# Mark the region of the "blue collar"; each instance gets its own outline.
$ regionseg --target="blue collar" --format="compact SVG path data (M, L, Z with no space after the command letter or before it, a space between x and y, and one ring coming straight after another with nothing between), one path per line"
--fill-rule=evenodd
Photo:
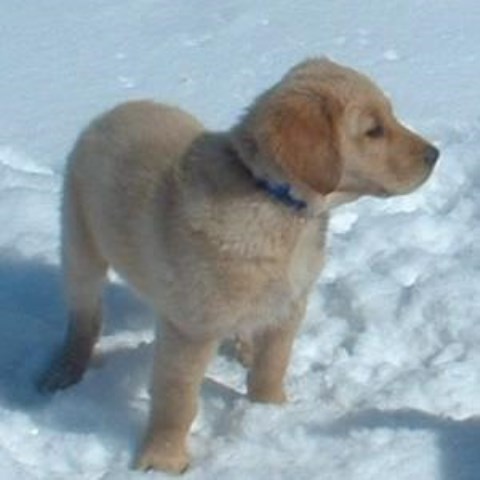
M307 204L305 201L295 197L292 193L292 188L290 184L286 182L281 183L275 182L266 178L260 178L256 177L243 161L236 148L232 148L230 152L233 156L252 178L257 186L258 187L263 190L270 196L287 206L299 212L307 208Z
M292 208L297 211L303 210L307 207L307 203L304 201L294 197L292 194L292 187L287 183L275 183L269 180L265 179L256 179L256 184L270 195L287 206Z

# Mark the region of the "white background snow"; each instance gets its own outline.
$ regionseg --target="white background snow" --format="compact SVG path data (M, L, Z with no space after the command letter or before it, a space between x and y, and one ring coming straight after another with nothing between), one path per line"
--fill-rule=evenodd
M328 264L313 295L307 317L295 348L288 383L292 403L282 408L250 404L243 396L243 370L232 361L220 355L211 366L203 391L202 406L191 437L192 467L184 479L199 479L444 480L480 480L480 3L476 0L337 0L281 0L264 2L224 0L84 0L80 2L53 0L2 1L0 8L0 473L1 480L123 480L164 477L162 473L145 475L130 470L130 462L143 431L148 405L147 386L152 354L151 337L154 316L120 283L107 291L108 323L95 365L80 385L49 398L35 393L34 382L63 337L65 322L58 265L58 210L64 158L77 133L91 117L114 104L131 98L150 97L184 106L215 130L228 128L253 97L275 81L293 64L308 56L325 54L370 74L392 97L400 118L439 145L443 155L431 180L414 195L388 200L364 200L336 211L330 233Z

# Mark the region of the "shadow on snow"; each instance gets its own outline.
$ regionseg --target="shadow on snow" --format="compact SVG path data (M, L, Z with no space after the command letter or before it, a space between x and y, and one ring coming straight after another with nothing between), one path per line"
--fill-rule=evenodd
M354 429L372 429L383 428L394 429L423 430L431 432L436 435L438 446L440 469L443 480L478 480L480 476L480 417L475 417L460 421L441 417L417 410L406 409L402 410L387 411L372 409L348 415L333 423L327 430L327 434L340 435L346 435Z

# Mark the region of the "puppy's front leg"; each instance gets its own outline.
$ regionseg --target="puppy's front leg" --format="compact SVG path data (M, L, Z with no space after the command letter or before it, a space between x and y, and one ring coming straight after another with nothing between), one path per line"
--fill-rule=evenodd
M140 470L163 470L176 473L180 473L187 469L189 460L186 444L188 432L197 412L197 404L200 386L209 360L213 354L217 345L217 341L212 339L202 340L194 340L184 335L173 327L167 324L161 333L157 333L155 362L153 376L151 412L146 437L138 459L136 465Z
M285 393L283 384L288 365L293 344L298 328L304 312L304 307L300 308L295 308L294 314L290 320L277 326L271 326L255 336L253 346L253 358L247 381L248 397L255 402L281 404L287 402L287 397Z

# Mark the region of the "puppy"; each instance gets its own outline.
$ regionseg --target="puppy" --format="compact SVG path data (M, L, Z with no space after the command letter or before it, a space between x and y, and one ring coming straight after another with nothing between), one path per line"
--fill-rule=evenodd
M197 119L177 108L147 101L126 102L93 121L80 136L68 160L63 200L62 257L69 313L68 334L62 351L41 383L44 390L60 390L82 379L101 329L101 293L109 266L114 269L158 311L162 326L157 333L148 430L136 464L138 468L183 472L188 466L186 437L197 410L197 399L204 372L221 339L236 333L253 337L252 362L247 381L248 396L253 401L279 403L286 401L283 382L295 334L304 314L307 296L322 267L329 211L333 206L367 195L386 197L410 192L426 181L439 155L438 149L402 125L394 116L390 102L371 81L359 73L325 59L310 59L291 69L279 83L258 98L236 126L224 133L207 132Z

